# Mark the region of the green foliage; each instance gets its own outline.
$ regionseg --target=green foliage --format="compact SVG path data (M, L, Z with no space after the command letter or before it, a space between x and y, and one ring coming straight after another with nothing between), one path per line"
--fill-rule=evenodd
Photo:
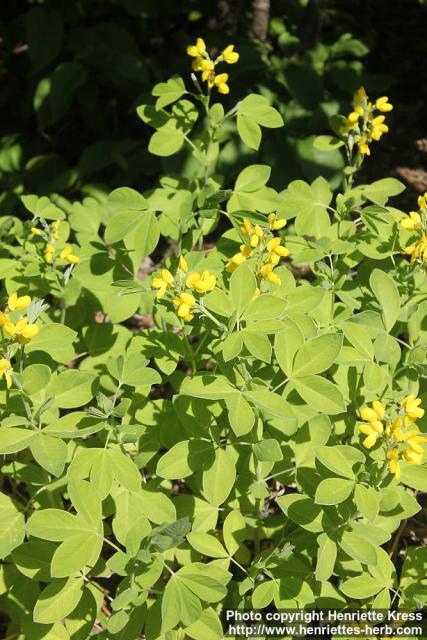
M419 258L409 261L403 250L419 227L388 201L404 188L395 178L358 185L356 171L364 160L360 154L346 158L330 181L318 174L270 186L271 166L251 156L229 175L222 160L233 143L248 154L259 147L266 130L294 124L299 103L311 115L324 89L308 58L279 60L272 54L271 63L284 73L292 100L279 110L271 95L234 95L232 69L229 105L201 75L195 83L190 71L161 80L136 110L144 131L149 131L148 151L157 158L191 158L179 176L167 168L148 188L89 189L78 202L49 188L50 195L24 194L25 216L8 215L0 261L2 288L0 323L0 399L3 409L0 437L3 489L0 495L0 605L8 619L7 636L80 640L91 637L160 640L223 638L221 611L227 607L388 607L392 599L398 607L413 609L425 605L424 550L413 545L402 551L403 567L394 564L404 521L419 513L418 492L427 491L427 469L423 463L426 386L425 280ZM36 87L42 122L54 122L86 82L82 59L56 64L65 34L61 14L44 5L30 9L25 20L33 72L49 74ZM109 38L123 75L133 79L140 68L133 43L111 25L100 25L93 48ZM338 85L343 58L365 56L365 45L348 34L318 53ZM322 135L314 144L320 153L342 154L352 138L334 130L336 137ZM291 33L273 20L271 28L285 50L296 45ZM97 163L112 150L106 145L95 152L88 146L86 163ZM426 225L427 200L419 201L420 224ZM45 35L45 47L39 46L38 29ZM67 86L66 104L57 96Z

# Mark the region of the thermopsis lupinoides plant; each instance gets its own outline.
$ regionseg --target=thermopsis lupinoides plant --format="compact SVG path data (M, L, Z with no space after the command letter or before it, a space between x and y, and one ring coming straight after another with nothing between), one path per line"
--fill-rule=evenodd
M217 171L222 150L230 136L239 135L244 145L257 150L264 128L282 127L282 117L263 95L248 94L226 113L219 99L233 90L233 80L222 69L239 62L232 44L214 57L200 38L186 50L193 62L188 78L174 77L153 87L154 103L137 108L141 120L155 129L148 150L160 157L186 150L184 175L166 175L144 195L126 187L72 203L61 196L21 198L32 219L4 216L1 221L7 233L0 260L3 291L0 365L2 416L0 435L3 487L0 516L1 606L9 618L7 638L83 640L87 638L220 640L223 636L221 613L224 608L364 607L416 609L425 602L425 588L417 579L426 551L415 544L400 550L404 522L421 509L415 493L427 489L427 473L424 465L426 312L426 194L409 215L387 203L404 188L393 177L355 186L357 171L387 128L383 114L393 109L387 97L370 99L362 87L356 94L350 114L330 119L335 136L320 136L314 144L324 150L342 148L346 162L341 191L333 194L326 179L296 180L279 192L268 186L270 167L263 165L246 166L233 184Z

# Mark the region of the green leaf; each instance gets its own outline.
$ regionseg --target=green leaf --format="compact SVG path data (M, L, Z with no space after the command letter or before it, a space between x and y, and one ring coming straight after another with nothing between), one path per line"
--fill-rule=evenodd
M371 597L380 591L384 586L381 582L365 574L350 579L341 584L340 589L344 594L350 598L363 599Z
M90 401L95 394L97 389L97 378L93 373L84 371L74 370L65 370L52 379L46 390L46 397L52 397L56 406L63 408L71 408L84 406Z
M242 320L248 321L251 320L265 320L280 317L284 312L286 306L284 301L274 296L266 294L259 296L252 300L248 307L242 315Z
M87 565L93 566L97 560L101 551L103 542L102 536L98 534L94 533L81 532L68 538L58 547L53 555L51 565L51 575L55 578L62 578L71 576L77 574Z
M246 523L244 518L240 511L232 510L226 517L223 524L223 535L224 543L228 552L232 557L235 554L245 539L246 535Z
M174 628L181 620L185 626L191 625L199 619L202 613L202 607L199 599L175 574L168 582L163 593L161 609L162 631L164 633Z
M114 475L120 484L122 485L130 491L138 492L141 485L141 476L139 470L134 462L121 451L118 449L110 449L108 452L109 461L111 465Z
M17 547L23 542L25 535L25 522L24 515L18 511L9 497L0 493L0 558L2 559L6 557Z
M350 464L341 452L337 446L321 446L315 448L315 457L327 468L337 475L354 480L354 474Z
M72 612L78 604L82 596L83 592L84 582L82 578L71 578L67 580L56 580L51 583L43 590L38 599L35 606L33 615L34 621L43 624L48 624L57 622Z
M7 454L16 453L28 447L33 439L37 436L36 432L28 429L13 427L4 427L0 427L0 454Z
M315 138L313 144L315 148L321 151L333 151L343 146L344 142L333 136L329 135L322 135Z
M246 398L268 415L274 416L278 418L289 417L293 416L291 409L284 399L279 394L266 390L256 390L254 391L245 391L244 394Z
M346 338L358 352L370 360L374 360L374 348L368 332L365 328L353 322L344 322L341 326Z
M105 241L109 244L117 243L134 230L139 223L142 216L137 211L133 210L128 211L124 210L117 213L110 218L106 226L105 233Z
M235 186L235 191L252 192L256 191L268 183L271 173L271 168L267 165L251 165L241 171L236 181Z
M57 477L60 477L64 469L68 451L67 446L63 441L57 438L46 435L42 433L38 433L35 438L31 440L30 447L32 454L39 465L50 473Z
M25 393L30 396L36 394L45 388L49 382L51 374L50 368L46 365L40 364L33 364L25 368L22 377L21 384L22 382L22 387Z
M180 391L181 395L187 395L191 397L201 398L209 400L222 400L237 393L236 389L232 387L226 378L221 376L198 375L191 378L185 378L181 386Z
M34 512L27 522L26 530L28 535L51 541L62 541L77 534L83 529L87 529L79 518L66 511L50 508Z
M71 478L68 483L67 489L70 500L81 518L88 524L89 528L98 529L101 522L102 516L102 505L100 497L92 485L87 481L77 478Z
M318 375L314 375L301 378L295 378L293 382L298 393L308 405L320 412L330 415L334 415L345 411L346 407L345 401L339 388L328 380Z
M252 445L252 449L258 461L263 462L275 462L279 461L283 459L283 455L279 443L276 439L263 439L257 443Z
M357 483L355 490L355 495L354 497L355 503L359 512L368 519L372 521L377 517L379 510L379 496L377 491L372 487L367 487Z
M172 155L181 149L185 138L183 131L176 128L176 124L174 122L170 122L156 131L152 136L149 143L148 149L152 154L164 157Z
M241 351L243 347L243 337L241 333L242 332L230 334L222 343L222 350L225 363L238 356Z
M183 80L180 76L176 75L164 82L160 82L153 87L152 95L158 98L156 102L156 109L159 110L176 101L186 93L185 85Z
M373 182L369 185L363 186L362 190L365 197L380 206L384 206L390 196L398 195L405 189L405 185L395 178L385 178Z
M163 478L169 479L184 478L192 474L206 464L210 459L213 463L213 447L212 443L201 440L194 439L182 441L176 444L166 453L159 459L156 470L156 474Z
M195 640L205 640L209 637L209 640L222 640L223 636L223 631L220 619L216 613L211 607L203 610L199 619L191 625L185 629L185 634Z
M232 273L229 284L230 292L230 296L235 309L239 315L243 312L252 300L256 291L257 285L255 276L246 264L242 264Z
M217 539L213 536L203 532L192 532L187 535L187 540L194 549L205 556L216 558L223 558L228 557L228 553Z
M245 114L237 113L237 130L241 138L246 145L252 149L257 150L260 146L262 135L261 128L254 119L244 115Z
M327 537L324 533L320 537L317 559L315 576L316 580L323 581L328 580L332 574L334 569L337 553L337 547L334 541Z
M401 477L400 479L402 483L410 487L420 491L427 492L427 467L419 465L411 464L401 463Z
M285 319L285 331L276 334L274 340L274 352L278 363L283 372L289 377L291 375L293 362L295 354L300 346L304 343L304 336L301 330L296 323L289 319Z
M380 305L384 325L387 331L390 331L393 327L400 313L400 304L401 306L400 296L396 285L392 278L386 273L376 268L372 273L369 280L370 286L376 298Z
M225 398L225 402L227 407L229 420L232 429L237 437L244 435L252 430L255 422L255 415L249 403L241 392L237 392L234 394L230 395Z
M354 482L351 480L336 478L328 478L322 481L321 481L316 490L315 501L317 504L330 505L338 504L347 499L354 489Z
M77 333L67 326L57 323L50 323L40 327L40 331L25 347L27 353L32 353L36 351L42 351L51 356L53 360L60 363L67 364L73 359L75 352L73 347L73 343L76 339Z
M377 555L375 547L361 536L349 531L344 532L340 541L340 545L343 550L354 559L365 564L372 565L377 564Z
M301 346L296 353L293 365L292 377L303 377L315 374L321 373L329 368L336 360L341 350L342 342L342 337L338 334L328 333L312 339Z
M217 507L225 501L233 488L236 477L236 469L235 464L227 452L221 448L217 448L215 455L215 460L210 468L203 472L203 491L209 503Z

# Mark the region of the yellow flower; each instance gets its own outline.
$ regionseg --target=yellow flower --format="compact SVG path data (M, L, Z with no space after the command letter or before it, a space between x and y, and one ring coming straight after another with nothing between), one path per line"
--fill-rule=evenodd
M0 327L3 327L10 322L8 315L4 312L0 311Z
M384 417L385 413L385 407L380 401L376 400L372 402L372 408L367 407L363 407L360 412L362 419L368 422L376 421Z
M254 227L247 218L243 218L243 223L240 228L243 235L248 235L250 238L250 244L253 249L258 246L260 238L263 238L264 233L260 226L257 223Z
M420 209L427 208L427 192L425 192L424 195L420 195L418 198L418 205Z
M162 298L165 294L167 290L174 282L174 278L170 271L166 269L161 269L160 276L153 278L151 287L158 290L156 297L158 299Z
M389 112L393 109L393 105L389 102L388 96L384 96L377 99L375 105L378 110L382 112Z
M205 43L203 39L199 37L196 41L196 44L187 46L186 51L189 56L194 57L201 56L205 53L206 49L206 47Z
M411 211L409 215L402 219L400 223L403 228L410 231L415 230L421 228L421 217L418 212Z
M55 250L52 244L48 243L46 246L44 255L46 263L52 263L55 251Z
M230 44L222 51L222 55L225 62L229 64L234 64L235 62L236 64L239 59L239 55L238 53L234 51L234 45Z
M188 265L186 259L182 256L180 256L179 259L178 269L183 272L186 273L188 270Z
M416 260L420 259L425 262L427 262L427 237L423 234L417 241L414 245L407 246L404 250L406 254L411 256L410 264L414 263Z
M229 77L227 73L223 73L215 76L214 80L208 82L208 86L213 87L211 86L216 86L218 90L219 93L224 94L228 94L230 89L227 83Z
M379 436L383 434L384 428L382 424L379 420L373 420L367 424L363 424L359 425L359 431L367 436L364 440L362 444L367 448L372 448L375 444Z
M381 115L372 119L371 123L372 129L371 127L370 135L373 140L378 141L385 132L386 134L389 130L388 126L384 124L385 116Z
M213 85L212 81L215 77L214 70L214 66L215 66L213 61L209 59L199 58L201 59L197 59L199 68L196 70L202 71L202 81L208 81L208 84L211 88Z
M269 263L262 265L260 272L262 277L268 280L274 284L276 284L280 285L281 283L279 276L273 272L274 266L273 264Z
M12 379L11 374L13 371L13 369L9 360L5 358L1 358L0 361L0 380L3 376L5 377L7 389L9 389L12 385Z
M56 241L59 237L58 231L60 223L60 222L58 219L51 224L52 234L53 237Z
M180 297L173 300L174 305L175 305L178 317L182 318L185 321L191 321L194 317L191 313L191 309L196 303L195 298L190 294L186 292L180 293Z
M281 246L281 242L280 238L274 238L267 243L267 248L270 253L269 257L266 259L271 262L271 257L274 255L280 259L281 257L285 257L289 255L289 250L285 247Z
M80 258L72 253L73 249L72 245L70 244L66 244L64 248L60 254L60 258L65 260L71 264L76 264L80 262Z
M362 135L359 141L358 146L359 150L362 155L370 155L370 149L368 144L367 143L367 139L365 135Z
M388 461L388 468L390 472L391 473L395 475L396 479L400 479L400 474L399 453L397 449L398 448L395 448L387 454Z
M37 235L40 236L42 232L41 231L41 230L36 227L32 227L31 230L31 231L33 235Z
M27 309L31 302L31 297L27 295L22 296L18 296L16 291L9 296L8 301L8 307L10 311Z
M400 403L402 408L405 410L405 424L409 424L424 416L424 410L419 406L422 402L421 399L412 394L410 394Z
M279 230L283 228L287 223L287 219L277 219L276 214L271 212L268 216L268 222L271 230Z
M407 462L411 464L418 464L418 465L422 464L423 460L423 453L418 453L413 450L414 449L408 448L403 452L403 456L406 461Z
M26 344L34 337L38 334L39 330L38 326L29 322L26 316L22 318L15 324L8 322L4 327L9 336L16 337L17 341L21 344Z
M186 280L186 285L191 289L193 289L202 294L206 293L214 288L216 284L216 277L206 270L201 273L195 272L189 275Z

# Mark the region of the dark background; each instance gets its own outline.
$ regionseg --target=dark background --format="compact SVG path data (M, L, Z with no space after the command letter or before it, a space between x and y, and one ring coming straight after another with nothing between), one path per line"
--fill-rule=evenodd
M229 67L231 94L219 98L230 107L252 90L266 95L285 117L285 128L265 131L260 152L251 152L234 136L222 152L220 164L230 185L242 165L261 161L273 166L272 185L282 190L292 178L312 179L322 173L337 187L341 165L339 152L328 154L314 150L311 136L329 132L328 116L338 111L349 112L352 94L362 83L373 98L386 94L395 107L389 118L390 133L373 146L371 157L358 177L361 182L392 175L403 180L410 188L401 199L401 205L411 207L416 193L427 190L427 135L424 122L426 96L425 68L427 8L421 0L227 0L47 0L2 0L0 10L0 215L20 211L19 196L23 193L60 193L73 200L88 194L100 195L118 186L132 186L141 190L154 186L159 174L186 171L184 154L162 160L147 153L147 143L151 130L138 119L135 110L139 104L152 101L151 86L178 72L188 81L190 62L184 47L202 35L211 51L233 42L241 55L239 63Z

